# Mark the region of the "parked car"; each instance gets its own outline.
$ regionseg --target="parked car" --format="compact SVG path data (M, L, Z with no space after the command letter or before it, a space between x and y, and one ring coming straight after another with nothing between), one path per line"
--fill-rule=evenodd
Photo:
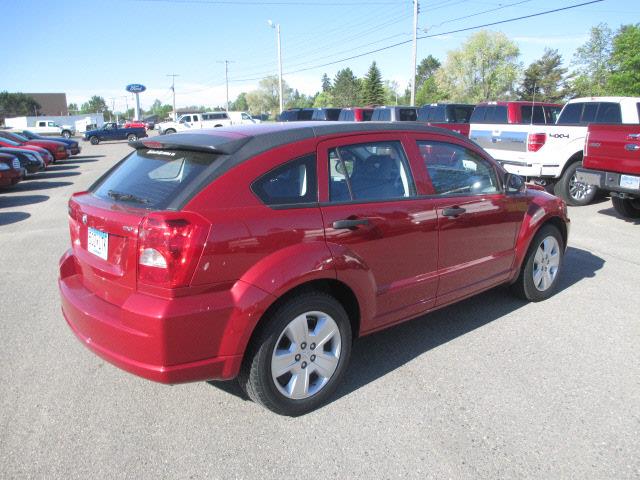
M356 121L354 122L370 121L373 113L373 108L365 107L350 107L348 108L344 108L342 109L338 118L339 121Z
M30 131L43 135L52 136L60 136L67 139L76 134L75 127L67 125L61 126L55 122L50 120L37 120L34 126L29 128Z
M636 219L640 218L640 125L598 124L589 124L584 149L583 168L578 168L576 174L577 181L594 186L610 193L613 206L618 213L623 217Z
M47 149L35 145L27 144L22 144L1 136L0 137L0 147L13 148L30 150L35 152L39 154L43 159L45 163L45 166L47 166L55 161L54 157Z
M41 156L36 152L30 150L18 148L0 147L0 153L14 156L19 160L21 167L25 170L25 175L35 173L45 168L45 163Z
M4 130L0 132L0 137L19 143L21 146L32 145L44 148L49 151L55 160L62 160L66 159L71 155L71 151L67 147L67 145L56 140L44 139L35 139L31 140L19 134Z
M257 123L261 123L261 120L252 116L249 113L241 111L230 111L226 112L231 120L231 125L248 125Z
M519 101L506 101L498 102L494 101L492 102L480 102L474 109L470 119L470 123L475 124L527 124L542 125L555 123L562 109L562 104L543 102Z
M310 121L312 117L314 110L313 108L293 108L283 111L278 117L277 121L282 122L307 121Z
M417 121L417 107L401 106L381 106L379 107L375 107L371 119L373 121L389 121L394 122Z
M54 141L59 142L65 144L70 151L71 155L76 155L81 152L81 148L78 142L74 140L70 139L63 138L59 138ZM30 140L48 140L48 138L28 130L11 129L12 132L17 133L26 138Z
M484 148L510 172L529 178L551 190L570 204L578 206L590 203L596 197L597 189L576 180L576 171L582 165L583 151L588 123L639 123L639 113L640 97L587 97L573 99L564 106L555 124L541 125L530 124L514 125L491 125L475 124L472 117L470 138Z
M105 123L102 128L85 132L83 140L88 141L93 145L97 145L102 141L125 140L132 142L136 141L141 138L147 137L146 129L143 127L134 127L128 128L120 127L115 123L109 122L111 123Z
M22 180L24 175L24 171L18 159L15 155L4 153L0 153L0 187L6 187L14 185Z
M340 108L318 108L313 111L311 121L337 121L339 116L342 109Z
M59 283L64 317L81 342L104 359L134 374L163 383L236 378L251 398L279 414L298 415L317 407L331 395L346 371L353 339L386 328L502 284L509 284L522 297L535 302L552 296L558 284L569 225L564 202L508 173L480 148L464 137L415 123L275 123L156 137L134 143L135 151L84 192L77 193L68 201L71 248L61 257Z
M425 122L429 125L447 129L454 131L468 137L470 129L470 117L474 110L475 106L470 104L433 103L428 105L424 105L418 109L418 121Z

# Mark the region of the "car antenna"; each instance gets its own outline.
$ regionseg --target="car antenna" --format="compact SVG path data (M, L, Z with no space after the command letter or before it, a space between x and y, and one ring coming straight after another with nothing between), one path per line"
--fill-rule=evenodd
M536 86L537 85L535 81L534 82L533 92L532 101L532 109L530 119L530 125L533 125L533 121L535 104Z

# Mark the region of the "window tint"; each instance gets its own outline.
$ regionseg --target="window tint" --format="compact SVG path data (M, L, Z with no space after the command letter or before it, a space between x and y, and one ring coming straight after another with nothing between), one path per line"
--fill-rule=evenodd
M432 107L431 111L429 115L429 121L436 122L446 122L445 111L446 107L444 105L440 105L438 106Z
M468 123L471 115L474 109L472 106L451 106L449 109L449 116L448 121L454 123Z
M546 124L542 106L529 106L525 105L521 107L522 124ZM533 120L532 117L532 109L533 111Z
M616 103L608 102L602 102L599 106L595 121L599 123L622 123L621 112L620 104Z
M572 103L566 105L562 111L557 121L558 124L579 124L582 112L583 103Z
M374 112L374 116L373 118L374 120L383 121L390 121L391 119L391 111L388 109L379 109Z
M362 110L362 121L370 121L372 120L373 110Z
M91 187L91 191L97 196L106 200L119 202L146 209L164 209L177 196L204 174L205 169L218 159L220 155L183 151L137 150L98 184Z
M311 118L313 120L325 120L324 116L324 112L321 110L314 110Z
M402 108L398 109L398 120L401 121L416 121L417 119L417 113L416 109Z
M267 205L288 205L305 204L317 202L317 191L316 158L313 154L289 162L267 173L255 181L251 187L253 192Z
M195 122L199 121L199 119L198 115L194 115L193 117L193 121Z
M488 123L508 123L507 106L492 106L487 110L487 114L485 120Z
M336 121L340 115L341 109L335 108L331 108L333 109L327 109L325 110L326 114L325 116L326 120L332 121Z
M338 120L343 121L354 121L355 119L354 111L352 110L348 110L344 109L346 110L342 110L338 118Z
M442 142L424 141L418 141L419 150L425 162L435 193L441 195L455 195L472 194L495 193L499 191L499 187L495 170L490 163L475 153L461 146Z
M598 103L585 103L583 107L582 117L581 115L580 123L584 124L589 123L595 121L597 109L598 109Z
M297 118L299 120L311 120L314 110L312 109L306 109L301 111L300 111Z
M329 151L329 192L331 201L336 202L355 200L388 200L415 196L415 189L406 157L401 146L400 142L375 142L337 147Z
M246 113L243 112L241 115L241 118L244 120L252 120L252 117Z
M470 118L470 122L473 123L484 123L485 115L486 115L487 107L485 106L476 106Z
M418 109L418 121L425 122L429 121L429 112L431 107L427 106L423 106Z
M191 116L187 116L183 117L180 121L180 123L184 123L191 122Z
M547 124L555 124L562 108L557 106L547 106L543 107L545 114L545 119Z

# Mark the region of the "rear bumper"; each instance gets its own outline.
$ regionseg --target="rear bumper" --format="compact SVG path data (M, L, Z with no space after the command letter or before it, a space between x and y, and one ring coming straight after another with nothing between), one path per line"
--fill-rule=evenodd
M601 189L606 191L627 194L636 197L640 197L640 188L627 188L620 185L621 179L624 174L613 172L593 170L582 168L578 168L576 172L577 181L587 184L596 186ZM635 178L639 178L639 175L630 175L627 177Z
M542 169L540 165L536 164L529 164L525 162L508 161L504 160L498 160L499 163L504 167L507 172L525 177L532 177L537 178L542 176Z
M161 298L133 292L122 305L116 305L103 300L84 286L72 252L68 251L61 259L59 285L63 314L71 330L86 347L107 361L126 371L157 382L171 384L214 379L226 380L236 377L239 371L246 342L247 325L254 317L255 312L247 312L246 308L233 302L238 293L229 290L187 297ZM266 295L254 287L243 283L241 296L252 298Z

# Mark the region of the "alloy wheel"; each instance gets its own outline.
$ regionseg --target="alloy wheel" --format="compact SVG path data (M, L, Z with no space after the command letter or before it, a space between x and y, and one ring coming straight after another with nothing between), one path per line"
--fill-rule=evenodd
M533 283L537 290L542 291L548 290L552 285L558 273L560 261L560 247L556 238L552 236L547 236L540 244L537 249L534 259L533 270Z

